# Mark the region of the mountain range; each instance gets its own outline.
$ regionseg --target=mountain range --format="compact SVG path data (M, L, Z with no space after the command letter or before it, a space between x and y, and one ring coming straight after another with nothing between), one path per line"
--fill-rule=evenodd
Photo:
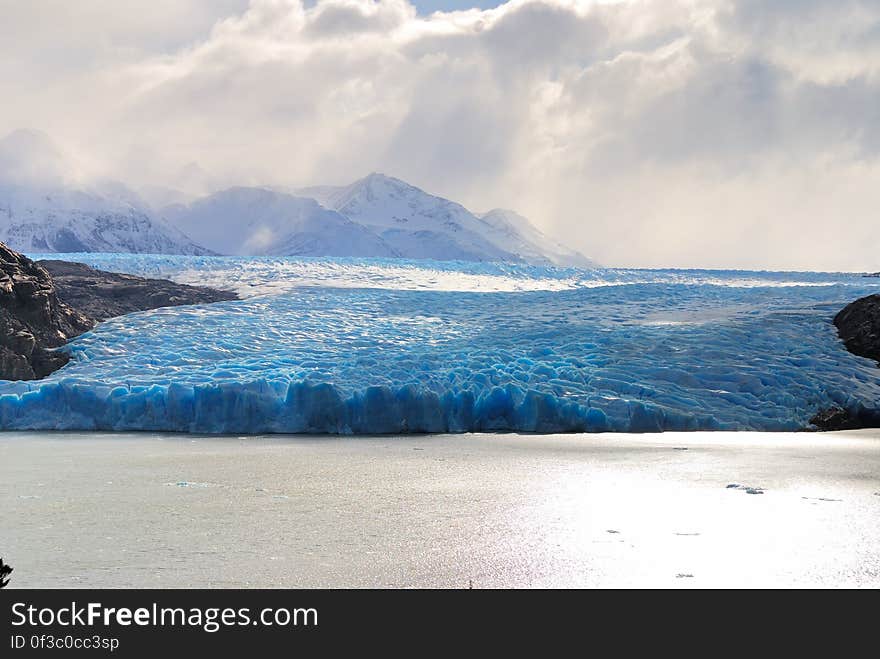
M190 200L156 208L124 184L114 181L83 183L70 173L77 168L43 133L18 130L0 141L0 241L25 253L92 252L298 256L341 256L476 261L496 261L593 268L589 258L556 242L515 212L498 208L483 214L473 213L458 203L430 194L399 179L375 172L347 186L324 186L296 189L233 187ZM165 193L165 197L186 199L186 195Z

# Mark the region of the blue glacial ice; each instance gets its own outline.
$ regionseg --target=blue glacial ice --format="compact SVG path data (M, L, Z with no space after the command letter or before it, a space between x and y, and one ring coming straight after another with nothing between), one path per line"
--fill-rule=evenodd
M645 270L579 270L493 264L437 263L344 259L245 258L81 254L64 256L105 269L236 289L245 299L213 305L162 309L112 319L67 345L74 360L43 382L0 382L0 429L142 430L217 433L363 433L512 431L794 430L805 428L817 410L837 405L858 413L880 409L880 368L843 350L831 320L838 309L855 298L880 290L880 281L847 274Z

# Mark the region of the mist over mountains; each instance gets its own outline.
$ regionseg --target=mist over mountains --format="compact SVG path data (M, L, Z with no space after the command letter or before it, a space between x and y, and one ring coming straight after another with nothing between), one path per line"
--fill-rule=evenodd
M544 265L591 267L595 264L588 257L553 240L512 210L497 209L479 215L450 200L430 194L399 179L375 172L348 185L285 189L237 186L202 195L167 188L135 190L120 181L88 179L79 163L56 146L46 134L21 129L0 140L0 240L16 250L31 253L72 252L102 252L290 256L340 256L448 260L521 262ZM193 164L181 176L205 178Z

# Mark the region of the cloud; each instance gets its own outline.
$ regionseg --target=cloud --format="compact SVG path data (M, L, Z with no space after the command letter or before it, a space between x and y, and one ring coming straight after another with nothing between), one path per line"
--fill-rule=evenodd
M139 183L174 187L182 167L194 162L211 173L216 184L261 183L292 186L349 181L375 169L389 173L480 210L500 205L517 208L546 230L604 262L615 265L878 269L876 219L880 170L880 6L870 0L632 0L624 3L580 0L514 0L497 8L419 15L406 0L321 0L310 8L295 0L158 2L141 21L131 19L122 2L84 0L78 3L34 2L4 7L0 30L0 74L12 84L0 109L0 130L30 127L46 130L96 171Z
M337 1L318 4L310 14L305 33L318 39L325 38L347 38L365 33L387 33L399 28L415 18L416 12L414 7L404 0L389 0L381 3L365 2L358 0L335 0Z

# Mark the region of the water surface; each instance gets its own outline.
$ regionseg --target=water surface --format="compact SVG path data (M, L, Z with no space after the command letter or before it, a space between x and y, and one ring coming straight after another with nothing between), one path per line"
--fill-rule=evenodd
M360 438L224 437L130 434L0 433L0 551L15 568L13 587L529 587L546 586L663 587L880 586L880 432L863 431L825 434L699 433L652 435L458 435Z

